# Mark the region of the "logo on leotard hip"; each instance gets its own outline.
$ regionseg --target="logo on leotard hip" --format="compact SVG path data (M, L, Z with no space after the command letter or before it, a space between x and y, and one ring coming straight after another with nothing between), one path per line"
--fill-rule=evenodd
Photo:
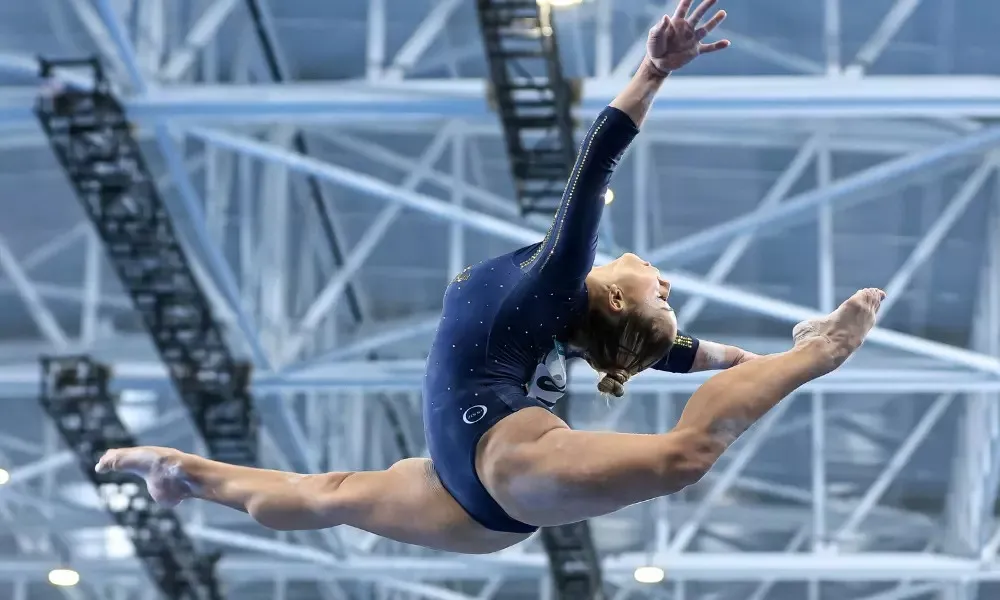
M467 424L473 424L483 419L487 413L487 408L483 405L475 405L466 410L463 415L463 421Z

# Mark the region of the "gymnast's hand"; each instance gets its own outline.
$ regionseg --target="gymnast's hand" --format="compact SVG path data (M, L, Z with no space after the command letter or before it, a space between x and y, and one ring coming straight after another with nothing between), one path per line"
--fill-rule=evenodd
M706 44L701 41L726 18L726 13L720 9L705 25L699 27L699 23L711 7L715 4L717 0L704 0L689 16L688 12L694 0L680 0L673 17L666 15L650 30L647 43L647 58L655 68L665 74L683 67L699 55L724 49L730 45L729 39Z

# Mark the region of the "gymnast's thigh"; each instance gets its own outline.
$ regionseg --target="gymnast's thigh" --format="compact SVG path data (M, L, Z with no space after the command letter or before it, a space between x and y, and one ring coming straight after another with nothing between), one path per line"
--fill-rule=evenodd
M511 406L492 390L484 388L476 390L456 392L443 396L425 398L425 430L429 451L442 485L473 519L488 529L499 532L527 534L533 532L535 528L512 519L498 504L484 485L477 468L477 452L480 440L499 424L516 412L516 407Z
M692 454L695 441L685 431L674 431L655 435L571 430L562 420L542 408L530 407L516 412L494 426L480 441L477 458L477 471L486 489L507 514L515 520L538 527L560 525L608 514L630 505L673 493L696 480L704 470L702 463L708 461Z

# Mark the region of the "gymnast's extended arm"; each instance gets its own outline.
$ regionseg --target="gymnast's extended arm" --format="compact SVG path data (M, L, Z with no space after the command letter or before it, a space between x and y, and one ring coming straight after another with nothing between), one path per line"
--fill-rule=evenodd
M645 118L654 96L666 77L648 62L644 61L631 81L615 99L596 118L583 141L551 227L538 251L522 267L535 272L543 271L553 286L574 289L580 286L593 266L596 253L599 227L604 207L604 195L618 162L638 132L638 126Z

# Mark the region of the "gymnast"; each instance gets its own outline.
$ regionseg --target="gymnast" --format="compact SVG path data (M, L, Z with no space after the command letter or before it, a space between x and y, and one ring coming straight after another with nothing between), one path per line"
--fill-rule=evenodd
M430 458L406 458L383 471L297 474L223 464L171 449L149 447L111 450L102 457L96 470L129 472L144 478L152 498L168 507L192 497L244 511L265 527L280 530L322 529L345 524L402 542L460 553L491 553L520 542L539 527L573 523L676 492L700 480L735 439L796 388L837 368L860 346L872 326L884 292L870 288L855 293L827 317L797 324L790 351L764 356L680 334L668 300L670 285L651 264L630 253L602 266L593 266L605 191L614 168L641 125L660 86L671 73L702 54L723 50L729 41L701 42L725 17L723 10L699 25L716 0L706 0L688 14L694 0L681 0L673 16L664 16L649 32L646 56L631 81L594 122L587 135L551 227L543 241L465 269L446 289L441 320L426 364L423 417ZM600 375L598 390L620 398L627 379L647 368L678 372L721 370L694 393L672 431L649 435L572 430L550 410L565 390L567 357L582 356Z

